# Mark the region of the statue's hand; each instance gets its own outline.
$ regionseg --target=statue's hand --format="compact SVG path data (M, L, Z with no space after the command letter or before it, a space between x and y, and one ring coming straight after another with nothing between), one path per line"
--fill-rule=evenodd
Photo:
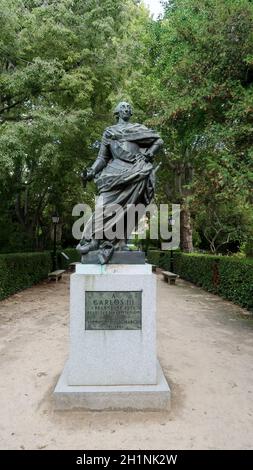
M85 169L82 173L81 176L84 182L91 181L94 177L95 176L94 171L90 168Z
M94 178L95 174L94 170L92 168L88 168L87 170L86 177L87 181L90 181Z
M87 182L92 180L94 178L95 174L95 172L90 168L86 169L83 169L85 170L81 173L81 177L83 182L83 187L86 188Z
M145 158L146 162L148 162L152 163L154 159L154 155L152 151L149 149L147 150L146 150L145 154Z

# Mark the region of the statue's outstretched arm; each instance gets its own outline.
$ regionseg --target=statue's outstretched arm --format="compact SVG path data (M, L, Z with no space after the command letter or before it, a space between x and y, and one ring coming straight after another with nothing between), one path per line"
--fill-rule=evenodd
M162 139L160 138L158 138L152 145L149 150L150 150L153 155L154 155L159 152L159 150L163 147L164 143Z

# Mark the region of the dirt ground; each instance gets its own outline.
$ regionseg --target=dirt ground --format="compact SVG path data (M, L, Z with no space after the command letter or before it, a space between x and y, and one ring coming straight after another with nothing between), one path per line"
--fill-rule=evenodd
M0 339L1 343L0 368L0 449L7 449L169 449L253 449L253 321L248 312L197 287L180 280L176 286L168 286L158 277L158 355L164 371L172 390L172 410L168 412L112 412L54 411L52 393L67 357L68 343L68 322L69 278L67 274L59 284L46 282L17 294L0 303Z

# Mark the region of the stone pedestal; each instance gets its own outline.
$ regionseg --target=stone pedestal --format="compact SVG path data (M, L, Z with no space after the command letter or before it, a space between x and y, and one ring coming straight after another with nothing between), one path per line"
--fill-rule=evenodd
M155 321L156 305L156 279L152 272L152 265L84 265L78 264L76 268L76 273L71 275L70 304L70 347L69 358L54 392L55 401L57 409L72 409L79 408L96 410L109 409L161 409L169 407L170 397L170 391L156 357L156 325Z

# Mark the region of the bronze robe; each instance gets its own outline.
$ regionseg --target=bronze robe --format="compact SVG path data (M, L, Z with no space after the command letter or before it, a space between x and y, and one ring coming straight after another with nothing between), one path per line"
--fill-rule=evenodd
M83 234L83 239L88 240L95 239L104 241L108 240L106 233L108 229L113 230L116 224L120 224L120 219L124 218L125 229L122 239L128 239L136 225L134 220L130 223L126 224L126 218L129 205L143 204L146 207L151 201L154 194L154 171L153 164L145 158L145 153L160 136L152 130L140 124L129 124L125 127L117 125L107 128L104 133L98 157L93 167L102 162L103 168L95 177L95 182L99 191L99 196L96 207L96 211L86 225ZM123 210L118 213L113 209L117 203ZM116 237L114 240L110 239L110 242L115 243L120 240Z

